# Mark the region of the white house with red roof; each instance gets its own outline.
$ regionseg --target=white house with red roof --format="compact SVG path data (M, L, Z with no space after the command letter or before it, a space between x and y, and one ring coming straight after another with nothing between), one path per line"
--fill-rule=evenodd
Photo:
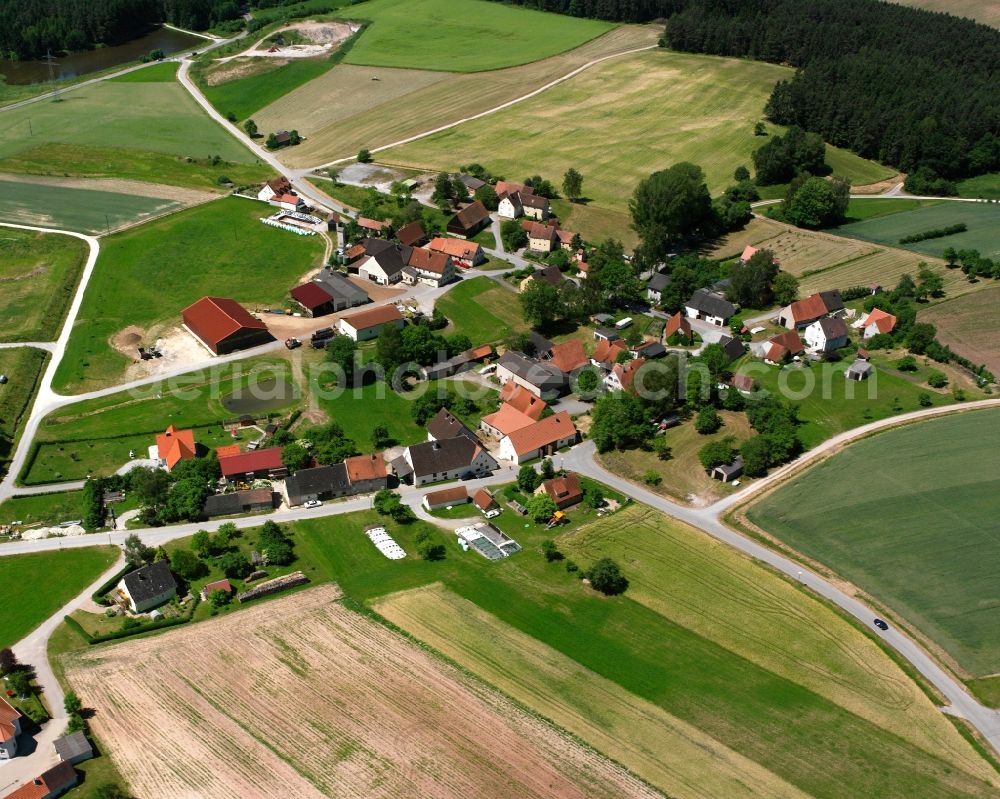
M516 465L538 458L554 454L557 450L576 443L578 439L578 432L568 412L563 411L508 433L500 442L499 454L502 459L511 461Z
M0 760L7 760L14 757L17 751L17 737L21 732L21 713L8 703L4 698L0 696Z
M859 326L863 331L863 338L868 339L879 334L888 334L894 329L897 320L895 316L877 308L871 311L866 318L864 318Z

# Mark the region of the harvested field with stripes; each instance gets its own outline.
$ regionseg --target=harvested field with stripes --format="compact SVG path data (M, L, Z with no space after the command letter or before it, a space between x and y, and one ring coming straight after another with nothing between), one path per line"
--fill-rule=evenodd
M160 799L228 799L233 796L287 796L299 799L431 796L445 798L657 797L656 793L613 764L518 709L499 694L444 664L391 630L341 604L339 589L329 584L185 629L149 638L70 654L65 662L68 680L95 714L91 724L135 794Z

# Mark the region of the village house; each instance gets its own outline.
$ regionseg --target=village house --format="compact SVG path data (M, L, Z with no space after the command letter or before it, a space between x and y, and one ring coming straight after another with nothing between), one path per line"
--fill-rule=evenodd
M478 443L478 439L472 431L446 408L442 408L426 423L427 441L443 440L460 436L464 436Z
M681 312L677 312L668 319L664 327L663 338L664 344L669 343L671 338L676 334L690 342L693 334L691 326L688 320Z
M483 361L493 355L493 349L491 345L481 345L458 354L450 358L424 368L425 379L431 380L442 379L471 369L475 364Z
M845 346L848 341L848 329L844 320L838 317L827 317L817 320L805 328L804 335L808 349L814 352L832 352Z
M565 277L557 266L550 265L545 267L535 269L532 274L522 280L519 285L519 290L523 291L529 286L532 281L536 281L548 284L557 287L565 281Z
M155 443L149 450L150 460L156 461L157 465L169 472L181 461L196 458L196 447L193 429L179 430L170 424L164 433L155 435Z
M301 212L305 209L306 205L303 199L294 193L284 193L273 196L268 202L271 206L276 207L284 211L293 213L296 212Z
M863 339L869 339L876 335L890 333L895 327L897 321L895 316L877 308L874 309L863 319L859 325L863 332Z
M477 243L453 238L434 237L428 246L430 250L448 255L452 260L454 264L463 268L473 268L485 262L486 258L483 248Z
M564 250L572 253L574 249L573 245L573 241L577 234L575 232L566 230L558 229L557 234L560 248Z
M473 504L484 514L499 508L492 492L488 489L484 487L479 489L472 497Z
M359 216L356 221L359 227L367 236L384 237L389 237L392 233L391 220L375 220L367 217Z
M31 781L24 783L11 793L7 794L5 799L53 799L62 795L78 784L78 776L71 763L67 761L62 761L48 769Z
M618 334L612 334L614 338L609 337L600 339L591 356L591 364L606 371L610 371L618 361L620 354L628 352L628 347L626 343L616 336Z
M741 340L728 335L722 335L717 343L722 349L727 358L729 363L731 363L741 357L745 353L746 348Z
M426 243L429 238L421 222L417 221L413 221L402 227L396 232L395 237L402 245L412 247L418 247Z
M183 326L208 348L213 354L220 355L251 348L273 342L274 339L263 322L250 314L243 306L231 299L215 297L204 297L182 311Z
M843 312L844 305L838 289L814 294L806 298L792 303L781 310L778 316L778 324L789 329L804 328L822 317Z
M547 495L561 511L578 504L583 501L584 493L576 473L570 472L564 476L551 479L542 483L539 490Z
M436 481L464 479L486 476L498 468L497 462L481 444L463 435L448 439L431 441L409 446L404 452L403 457L412 471L413 484L417 486Z
M532 424L509 433L500 441L499 454L502 459L511 461L516 465L541 457L551 455L561 448L575 444L578 439L578 433L568 413L562 411Z
M277 479L287 475L287 469L281 459L281 447L271 447L227 456L218 458L222 476L227 482L241 481L250 482L256 479Z
M343 275L328 268L324 268L309 281L292 289L290 293L292 298L300 307L305 316L314 318L327 315L369 303L371 299L366 292Z
M293 193L292 185L286 176L280 176L266 182L258 192L257 196L260 201L269 202L273 198L280 195Z
M534 424L537 420L508 403L503 403L497 411L483 417L480 422L480 429L488 435L497 439L501 439L515 431Z
M727 385L744 395L748 395L754 392L755 388L755 382L749 375L737 374L730 377Z
M21 733L21 713L9 704L4 698L0 695L0 761L12 758L17 754L17 738Z
M480 201L474 201L456 214L447 224L447 233L462 238L471 238L491 223L489 212Z
M540 222L527 220L522 224L528 236L528 249L533 252L538 253L549 253L558 248L558 237L556 229L554 226L544 224Z
M573 339L552 346L548 362L564 374L568 376L572 376L591 363L584 350L582 342L578 339Z
M359 278L373 282L380 285L391 285L399 282L403 277L403 269L407 266L413 248L390 242L384 242L388 246L369 245L366 249L366 256L357 262L357 269Z
M648 360L663 357L667 351L663 344L657 340L644 340L637 344L628 346L628 351L632 358L636 359L641 358Z
M270 489L264 488L238 491L211 495L206 498L202 512L205 518L214 518L253 512L261 512L273 510L278 504L281 497Z
M635 377L639 370L647 361L642 358L637 358L625 363L616 363L604 379L605 386L611 391L631 391Z
M338 321L338 328L341 333L350 337L356 341L364 341L376 338L386 324L400 329L405 326L405 321L398 309L393 305L385 305L344 316Z
M753 353L767 362L773 364L781 364L805 351L805 347L798 335L797 331L793 329L773 337L765 341L756 343L751 346Z
M285 489L289 506L297 506L309 501L323 501L340 497L372 493L387 488L388 484L387 466L383 457L379 454L352 456L341 463L298 470L285 480Z
M646 285L646 294L648 301L654 304L659 304L662 300L662 292L672 281L672 276L658 272L652 275Z
M142 613L162 605L176 595L177 583L170 569L169 560L160 560L124 575L117 585L116 590L119 596L133 613Z
M232 594L234 589L228 579L223 578L206 584L200 589L200 596L202 601L208 601L213 592L220 591L228 595Z
M496 376L501 385L514 382L539 397L544 398L561 395L566 389L566 376L555 367L545 363L530 360L522 355L507 351L497 362Z
M428 511L432 511L442 508L468 503L470 498L467 489L463 486L457 486L430 492L424 495L422 502L423 507Z
M455 270L450 257L443 253L421 248L412 248L406 266L402 271L403 282L413 286L419 282L436 288L451 282L455 276Z
M498 216L505 219L516 219L523 215L524 211L520 192L516 191L512 192L506 192L499 196L497 212Z
M685 304L685 311L688 318L702 320L717 326L724 326L737 310L722 294L703 288L695 291L692 296Z

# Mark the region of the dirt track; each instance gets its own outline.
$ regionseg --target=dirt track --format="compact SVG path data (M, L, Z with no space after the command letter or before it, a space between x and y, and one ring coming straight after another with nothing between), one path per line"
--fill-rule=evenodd
M437 799L533 799L649 797L659 796L610 763L513 707L508 701L442 663L384 627L338 604L339 590L327 585L156 637L87 650L67 660L67 676L87 706L96 709L91 725L138 796L166 799L228 799L233 796L317 798L324 797L433 797Z

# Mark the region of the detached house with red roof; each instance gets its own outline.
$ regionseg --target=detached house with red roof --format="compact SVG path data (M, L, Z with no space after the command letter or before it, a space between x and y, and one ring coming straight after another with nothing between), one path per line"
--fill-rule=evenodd
M405 284L412 285L422 283L436 288L451 282L455 276L455 269L449 256L443 253L421 248L413 248L410 252L407 264L402 271L402 279Z
M435 237L431 241L427 248L433 251L442 253L450 257L454 264L463 268L472 268L484 262L486 258L482 247L478 243L453 238Z
M196 447L193 430L179 430L171 424L165 432L156 436L154 446L150 448L150 459L156 461L159 467L171 471L179 462L196 458Z
M270 202L274 197L292 193L292 187L290 182L286 176L280 176L266 182L258 192L258 199L264 202Z
M286 476L288 472L282 460L280 447L272 447L219 458L219 464L223 478L228 481L244 480L248 482L257 479L274 479Z
M539 490L548 495L561 511L581 502L585 496L576 473L570 472L562 477L557 477L542 483Z
M393 305L386 305L342 316L338 322L338 328L341 333L350 337L356 341L363 341L376 338L386 325L390 325L400 329L405 326L405 321L398 309Z
M302 210L305 206L305 202L297 195L293 193L288 192L276 195L269 200L269 204L273 206L289 212L296 212Z
M578 432L568 412L562 411L532 424L510 432L500 441L499 454L501 458L519 464L541 457L551 455L560 449L575 444L578 439Z
M635 377L638 371L647 361L643 358L636 358L624 364L616 363L609 374L605 377L604 382L607 388L612 391L631 391L632 389Z
M826 316L843 312L844 304L838 289L814 294L804 299L792 303L781 310L778 316L778 324L791 330L805 327Z
M4 698L0 696L0 761L12 758L17 754L17 737L21 732L21 713L8 703Z
M692 329L689 321L681 312L677 312L671 317L666 322L663 333L663 344L670 343L670 339L676 335L684 338L689 341L692 337Z
M477 200L458 212L447 224L447 232L451 235L463 238L470 238L475 235L490 224L491 220L489 212L481 202Z
M550 357L548 362L565 374L572 375L588 365L590 361L584 350L582 342L578 339L572 339L562 343L553 345Z
M866 318L862 321L860 326L863 331L863 338L868 339L880 334L888 334L894 329L897 320L895 316L877 308L871 311Z
M266 344L275 341L263 322L253 316L242 306L232 299L215 297L204 297L182 311L183 325L214 354L221 355Z
M805 351L805 347L796 330L789 330L766 341L756 343L751 346L753 353L767 362L773 364L780 364Z
M11 793L6 795L4 799L53 799L65 793L77 784L78 777L71 763L67 761L62 761L32 780L23 784Z

